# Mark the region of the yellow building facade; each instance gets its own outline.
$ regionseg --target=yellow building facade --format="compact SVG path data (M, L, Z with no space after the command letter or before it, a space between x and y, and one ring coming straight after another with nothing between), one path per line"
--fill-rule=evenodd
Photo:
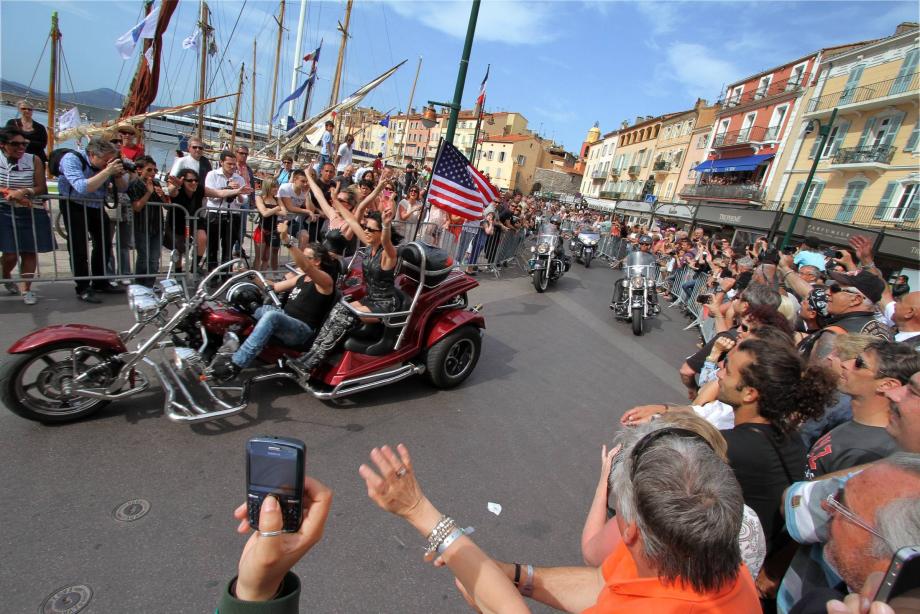
M824 59L797 118L799 132L794 146L787 147L780 162L782 173L768 188L767 208L792 210L803 192L809 171L816 157L819 161L802 209L803 216L859 226L920 229L920 200L917 195L920 178L920 135L918 131L918 107L920 92L918 77L918 57L920 50L917 24L902 24L892 36ZM827 125L835 108L838 112L823 148L818 124Z
M698 99L693 109L688 111L674 114L662 123L657 142L651 170L655 183L654 193L660 202L671 202L676 200L680 191L682 176L686 184L686 174L682 172L688 165L688 156L692 153L693 135L698 126L711 126L718 106L708 106L706 100Z
M534 173L539 166L545 153L543 142L533 135L518 135L513 134L487 137L478 149L476 168L489 177L494 186L504 190L518 190L525 194L530 194L534 181Z
M644 188L650 180L654 182L653 169L657 145L663 123L678 115L678 112L657 117L638 117L631 127L625 121L617 135L616 153L609 171L609 176L599 197L613 200L639 200Z

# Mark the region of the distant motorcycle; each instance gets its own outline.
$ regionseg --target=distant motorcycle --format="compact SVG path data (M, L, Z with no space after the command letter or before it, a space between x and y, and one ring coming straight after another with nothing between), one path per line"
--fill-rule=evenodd
M633 334L639 336L643 334L645 319L658 314L660 310L657 300L656 288L657 265L653 254L636 250L628 254L625 260L624 277L616 282L614 293L610 307L614 311L614 315L618 319L631 321Z
M574 257L580 262L584 264L585 268L589 268L592 260L595 255L597 247L600 237L597 231L590 229L585 229L578 232L576 238L572 240L570 246Z
M531 247L532 255L528 262L529 273L532 277L533 286L539 294L545 292L550 283L554 282L562 276L568 267L562 253L562 237L556 232L552 231L545 225L537 236L536 245Z

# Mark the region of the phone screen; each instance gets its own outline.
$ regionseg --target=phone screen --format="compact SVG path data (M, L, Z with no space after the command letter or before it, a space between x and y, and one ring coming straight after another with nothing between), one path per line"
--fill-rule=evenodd
M249 471L250 487L254 489L276 492L281 494L292 495L296 494L296 485L298 476L297 457L296 451L285 446L266 445L255 447L251 451L249 457Z

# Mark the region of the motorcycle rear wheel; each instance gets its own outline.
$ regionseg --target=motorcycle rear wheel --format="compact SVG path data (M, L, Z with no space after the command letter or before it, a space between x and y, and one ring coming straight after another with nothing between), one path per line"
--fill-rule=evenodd
M474 370L481 353L481 337L479 332L475 327L466 326L457 330L438 342L429 349L426 359L426 371L428 378L433 385L442 389L447 389L455 387L462 383Z
M548 285L548 280L547 275L545 270L541 269L535 269L533 273L533 283L534 287L538 293L543 293L547 289Z
M643 309L640 307L632 307L632 315L631 319L633 334L640 337L643 333Z
M88 347L93 349L92 354L81 359L81 366L92 367L115 354L110 350L79 341L68 341L44 347L29 353L15 355L0 366L0 402L21 417L46 424L70 422L84 418L108 405L109 401L66 395L60 386L73 377L72 354L76 347ZM105 383L97 379L87 385L96 386Z

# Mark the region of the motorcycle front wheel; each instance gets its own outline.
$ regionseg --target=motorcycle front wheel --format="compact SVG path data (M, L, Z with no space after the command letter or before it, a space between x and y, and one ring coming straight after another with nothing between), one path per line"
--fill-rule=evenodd
M589 253L585 256L584 265L586 269L590 267L591 261L594 255Z
M74 421L85 417L105 407L110 401L81 397L65 393L64 388L74 377L74 350L79 347L87 349L77 360L77 369L82 371L97 365L114 355L111 350L75 340L47 346L29 353L14 355L0 367L0 401L12 411L23 418L48 424ZM88 387L101 387L107 385L111 379L108 375L102 375L82 384Z
M643 333L643 309L640 307L632 307L632 315L631 319L633 334L640 337Z
M538 293L543 293L547 289L548 285L548 279L547 272L543 269L535 269L533 273L533 283L534 287Z

